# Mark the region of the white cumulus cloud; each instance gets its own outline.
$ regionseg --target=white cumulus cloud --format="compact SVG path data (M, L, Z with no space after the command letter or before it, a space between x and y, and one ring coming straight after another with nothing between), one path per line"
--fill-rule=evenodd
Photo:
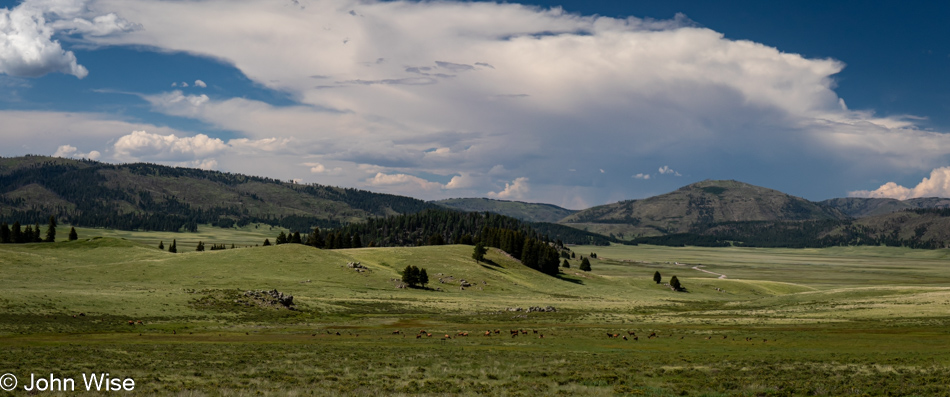
M487 193L488 196L493 198L519 200L525 198L530 191L529 180L527 177L520 177L509 183L505 183L505 189L498 192L491 192Z
M130 134L119 138L113 146L116 158L121 160L158 159L171 161L180 159L201 158L217 155L229 147L219 138L212 138L201 133L191 137L178 137L174 134L166 135L153 134L145 131L135 131Z
M652 177L649 174L639 173L632 176L633 178L638 179L648 180Z
M56 152L52 155L53 157L74 158L84 158L92 160L96 160L100 158L101 154L99 151L93 150L87 153L79 152L77 148L71 145L62 145L58 147Z
M678 172L677 172L669 167L665 165L661 167L658 170L659 173L665 175L671 174L675 176L683 176Z
M915 186L910 188L899 185L894 182L889 182L881 186L877 189L869 191L865 190L853 191L848 194L853 197L878 198L891 198L902 200L925 197L950 197L950 167L943 167L932 170L929 178L924 178L920 183Z
M206 88L207 86L207 85L204 81L200 80L195 80L194 85L195 87Z

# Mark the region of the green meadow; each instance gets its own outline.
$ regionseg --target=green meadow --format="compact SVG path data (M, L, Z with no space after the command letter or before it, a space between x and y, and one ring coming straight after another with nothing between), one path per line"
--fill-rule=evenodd
M198 234L126 232L79 228L79 241L0 246L0 373L16 374L22 386L31 374L78 378L92 372L136 379L135 395L215 396L220 395L648 395L653 396L950 395L950 276L946 252L880 247L850 247L819 249L680 248L645 246L571 247L578 256L558 277L543 276L492 248L482 264L471 259L471 245L321 250L301 245L255 246L280 230L252 226L242 229L201 229ZM408 265L428 269L429 288L399 288L400 271ZM248 297L247 291L275 291L294 296L294 310ZM678 293L652 279L657 270L665 282L676 275L687 291ZM198 240L240 248L194 253ZM580 256L596 253L591 272L579 272ZM157 249L158 240L168 243L178 240L178 255ZM550 307L557 312L527 311L532 307ZM74 391L51 391L46 395L76 395ZM364 271L346 266L359 261Z

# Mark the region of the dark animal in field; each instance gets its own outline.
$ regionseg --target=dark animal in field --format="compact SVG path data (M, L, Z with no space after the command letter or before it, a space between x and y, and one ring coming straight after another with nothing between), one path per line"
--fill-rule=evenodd
M539 339L544 338L544 335L543 334L539 334Z
M768 340L767 339L763 339L763 343L767 342Z
M712 338L708 336L704 338L706 339L704 340L709 340Z
M426 333L427 337L432 337L432 334L430 333Z
M444 337L444 339L451 339L450 335L449 334L445 334Z
M86 313L80 313L79 316L81 316L81 317L86 315L84 314Z
M428 333L424 330L420 330L419 333L421 334L425 334Z
M727 339L728 337L724 335L722 338L723 339Z
M638 341L638 337L636 336L634 336L633 339L634 341Z
M340 332L336 332L335 335L337 336L341 336Z
M135 324L136 323L132 320L129 320L128 323L128 325L134 326Z
M627 331L628 335L633 336L637 335L634 333L636 332L631 331Z
M392 332L393 335L400 334L400 331L398 330Z
M484 337L485 336L491 336L491 331L485 331Z
M535 334L538 334L538 331L537 330L533 330L531 331Z
M510 330L510 332L512 335L516 335L520 332L517 330Z
M622 339L626 341L627 340L628 340L627 336L622 336Z
M516 333L512 334L511 333L511 338L514 338L518 336L518 334Z
M657 337L656 333L654 332L652 332L649 336L648 338L652 338Z
M685 338L683 336L682 335L680 338L681 340Z
M500 329L496 329L494 332L495 334L499 334L500 333Z
M524 330L520 330L521 334L526 335L528 334L528 331Z
M613 338L613 334L609 333L606 333L607 337L609 338Z
M143 325L144 324L142 320L138 320L136 323L140 325Z
M421 339L422 335L421 334L417 334L416 337L416 339Z

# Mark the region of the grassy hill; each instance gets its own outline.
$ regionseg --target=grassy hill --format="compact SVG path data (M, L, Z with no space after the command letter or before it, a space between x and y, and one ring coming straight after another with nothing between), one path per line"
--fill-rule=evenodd
M837 210L774 190L735 181L704 181L683 187L673 192L641 200L631 200L590 208L564 218L563 223L586 229L593 232L622 233L629 239L637 235L646 236L688 232L702 226L724 222L763 221L785 221L847 219L846 215Z
M508 216L531 222L544 222L555 223L577 211L563 208L549 204L499 200L483 198L457 198L434 201L432 203L450 208L470 212L490 212Z
M44 223L50 214L75 225L113 228L175 231L181 229L194 230L197 224L210 224L228 227L235 224L263 223L301 230L314 226L333 227L374 217L416 212L437 206L413 198L358 190L316 185L300 185L268 178L140 163L115 165L85 160L75 160L37 156L0 158L0 219L25 223Z

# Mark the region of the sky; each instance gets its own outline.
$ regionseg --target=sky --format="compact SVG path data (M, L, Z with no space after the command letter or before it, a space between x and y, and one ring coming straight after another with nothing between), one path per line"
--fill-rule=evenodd
M837 197L950 197L950 134L950 6L939 2L835 1L768 2L527 0L523 2L288 0L0 0L0 157L36 154L114 162L150 162L393 193L425 199L479 197L549 203L573 209L661 194L704 179L735 179L815 200Z

